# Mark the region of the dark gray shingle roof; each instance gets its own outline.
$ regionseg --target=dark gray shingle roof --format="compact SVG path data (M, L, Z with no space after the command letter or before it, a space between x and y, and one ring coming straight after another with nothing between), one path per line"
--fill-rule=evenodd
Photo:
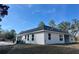
M68 33L66 31L62 31L62 30L56 28L52 28L48 26L44 25L46 26L39 27L32 29L20 32L19 34L27 33L36 31L41 30L48 30L57 32L61 32Z

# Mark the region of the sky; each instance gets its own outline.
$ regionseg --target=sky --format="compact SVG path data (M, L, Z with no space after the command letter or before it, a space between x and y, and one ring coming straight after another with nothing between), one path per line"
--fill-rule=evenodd
M79 6L77 3L76 5L72 4L9 4L8 6L10 7L8 11L8 15L3 18L3 20L0 24L2 25L2 29L8 30L15 29L17 33L18 33L25 30L31 29L37 27L40 21L43 21L47 26L48 24L48 22L53 19L54 20L56 24L58 24L63 21L67 21L71 22L71 20L75 18L79 19Z

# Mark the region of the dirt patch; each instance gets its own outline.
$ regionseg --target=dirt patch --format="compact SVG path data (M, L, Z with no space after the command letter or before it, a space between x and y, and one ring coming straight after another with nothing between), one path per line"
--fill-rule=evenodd
M79 44L74 44L72 45L15 45L13 49L8 52L10 54L79 54Z
M5 46L1 46L0 49L0 54L79 54L79 44L75 44L65 45L30 45L20 44L16 44L18 45Z

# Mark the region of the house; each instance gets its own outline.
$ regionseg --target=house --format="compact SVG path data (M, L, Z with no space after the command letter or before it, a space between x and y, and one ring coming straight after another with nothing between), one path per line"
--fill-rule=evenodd
M20 37L19 40L21 40L25 42L27 44L38 44L42 45L53 44L61 44L70 43L74 43L75 41L74 37L69 34L68 32L60 30L60 29L50 27L45 25L46 26L39 27L32 29L20 32L17 36L18 37L16 38ZM17 40L18 40L19 39L17 39Z

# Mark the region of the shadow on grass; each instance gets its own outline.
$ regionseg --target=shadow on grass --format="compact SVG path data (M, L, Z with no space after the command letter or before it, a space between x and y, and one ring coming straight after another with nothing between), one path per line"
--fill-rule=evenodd
M0 46L0 54L5 54L9 52L7 51L9 51L14 47L12 46L8 45L10 46Z
M47 45L16 45L6 53L11 54L79 54L79 49L78 49L67 47L61 46L63 47L59 46ZM15 48L15 46L16 46L16 47Z
M68 47L63 47L67 45L61 45L63 46L57 45L27 45L23 44L25 45L21 44L17 44L19 45L6 46L0 46L0 54L79 54L79 49ZM79 45L79 44L78 43L78 45ZM71 46L71 45L70 44L70 46Z

